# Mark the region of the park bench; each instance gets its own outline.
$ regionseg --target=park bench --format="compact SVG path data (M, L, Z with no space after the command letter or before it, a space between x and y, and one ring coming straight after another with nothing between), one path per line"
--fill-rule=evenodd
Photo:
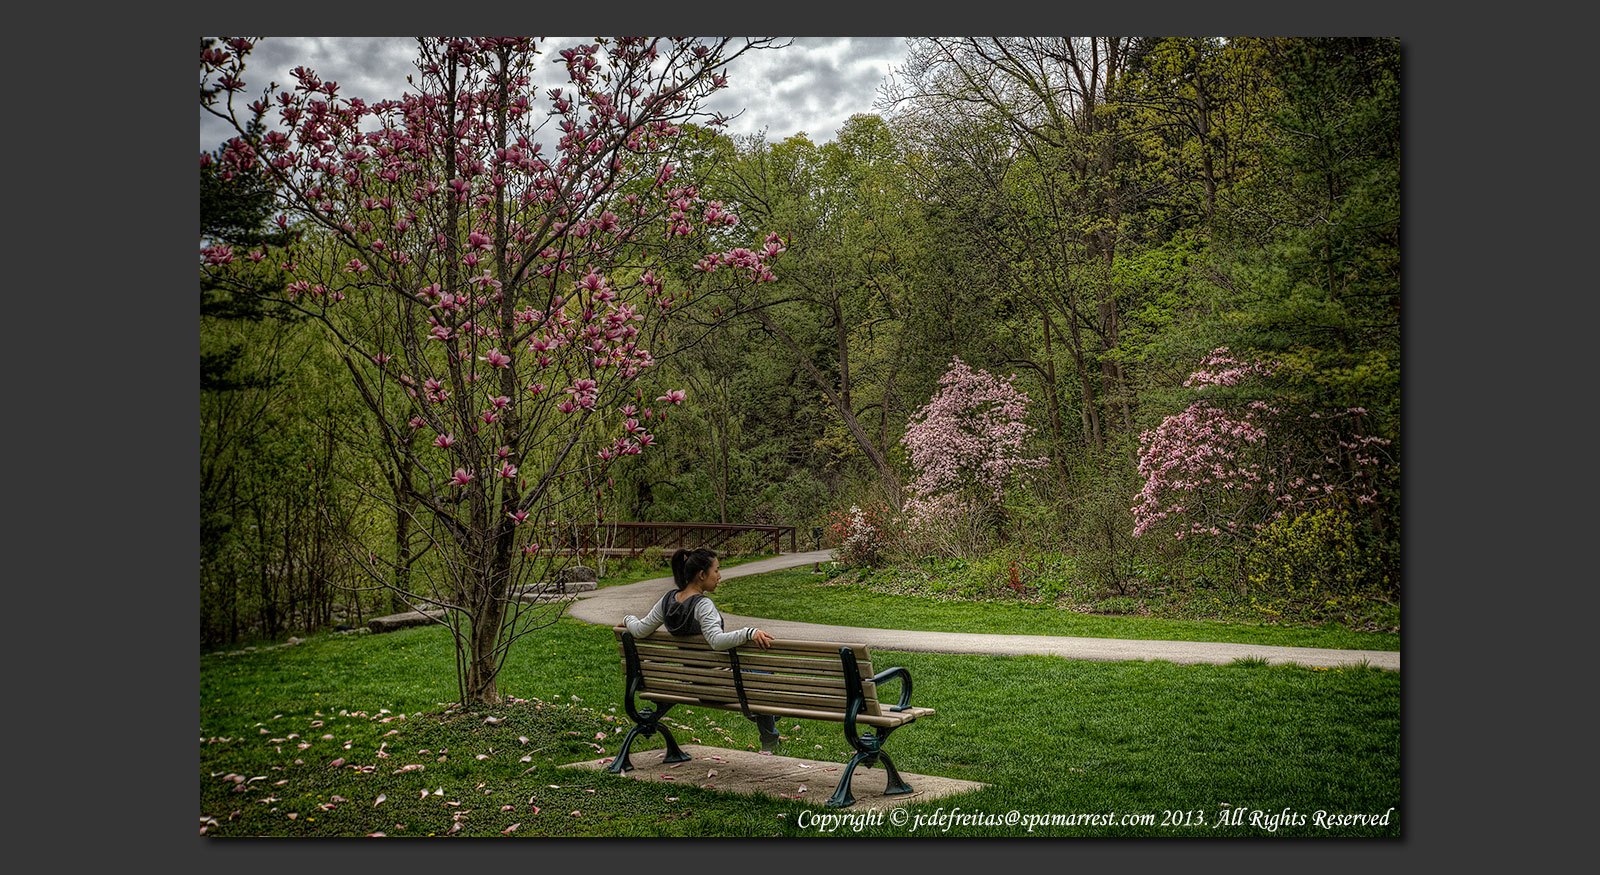
M689 760L662 721L669 708L677 704L739 712L749 719L759 714L844 723L844 735L855 752L827 806L842 807L854 804L850 781L857 765L882 763L886 774L886 796L913 793L882 748L891 731L933 713L935 709L909 706L913 683L907 670L897 666L874 674L867 645L778 639L765 651L751 645L716 652L701 636L675 637L662 629L638 640L623 626L614 627L626 672L626 711L634 723L607 771L617 774L633 768L628 752L636 736L664 735L667 764ZM877 685L892 680L901 683L898 704L879 703ZM637 709L634 697L650 701L656 707ZM859 734L858 723L872 728Z

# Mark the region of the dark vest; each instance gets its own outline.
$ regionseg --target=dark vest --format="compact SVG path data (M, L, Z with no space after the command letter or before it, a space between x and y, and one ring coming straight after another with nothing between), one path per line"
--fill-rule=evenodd
M676 636L684 636L702 634L701 624L695 614L695 605L705 595L694 595L680 603L675 599L676 591L667 593L663 600L664 624L668 632Z

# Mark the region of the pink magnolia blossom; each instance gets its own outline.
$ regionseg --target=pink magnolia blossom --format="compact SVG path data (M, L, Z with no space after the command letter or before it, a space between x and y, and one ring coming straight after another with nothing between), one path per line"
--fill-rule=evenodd
M778 237L756 244L727 204L710 202L678 172L688 130L726 57L695 42L625 37L573 51L539 74L567 75L557 94L531 84L536 45L529 40L423 39L415 84L393 98L364 102L301 66L281 94L264 95L250 110L267 126L259 135L243 115L234 119L238 135L205 161L214 173L259 173L278 183L278 229L325 228L341 248L324 250L312 240L280 250L262 247L262 264L283 263L296 303L316 313L345 348L408 351L382 360L369 399L386 422L410 417L413 430L429 429L446 456L423 454L420 483L445 481L455 486L529 477L554 484L594 464L589 454L604 448L614 460L656 443L641 425L652 415L562 417L555 414L615 410L653 360L646 338L673 336L656 328L698 302L685 293L670 301L667 277L708 253L707 239L719 240L712 263L730 273L717 282L734 293L772 275L768 262L783 250ZM486 490L488 507L439 500L429 508L480 536L500 518L529 523L503 490ZM245 88L244 42L202 58L202 89ZM224 275L250 269L241 248L202 253L202 270ZM552 435L572 434L582 449L566 454L543 453ZM255 96L245 93L236 103L208 102L219 114L231 114ZM455 122L442 125L444 88L449 87ZM686 251L668 253L656 244L663 233ZM457 458L464 444L481 442L485 452ZM660 401L681 405L687 392L675 389ZM346 294L364 306L331 309ZM448 86L446 62L459 73ZM394 402L416 406L397 414Z
M1230 538L1261 530L1274 519L1301 512L1373 478L1385 464L1379 457L1356 452L1358 448L1388 442L1353 433L1353 410L1340 413L1286 409L1259 399L1241 402L1205 397L1141 435L1138 471L1145 481L1132 510L1135 537L1160 529L1170 530L1175 540L1195 536ZM1271 362L1240 361L1222 347L1205 357L1183 385L1203 392L1213 386L1229 386L1245 391L1264 391L1277 366Z
M913 525L929 521L933 516L959 513L965 502L955 497L966 493L972 500L1001 501L1007 481L1048 463L1047 457L1028 457L1024 446L1033 429L1025 423L1029 396L1013 387L1011 378L1001 380L956 358L939 381L939 389L924 407L913 413L902 440L916 475L907 486L912 496L906 505Z

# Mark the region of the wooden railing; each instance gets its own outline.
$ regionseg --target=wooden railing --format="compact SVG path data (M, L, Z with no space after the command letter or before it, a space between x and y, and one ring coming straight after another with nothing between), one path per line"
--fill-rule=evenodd
M653 545L668 550L704 548L714 549L741 534L756 532L771 540L773 553L782 553L783 539L787 536L789 552L797 552L795 526L654 522L619 522L566 531L560 549L576 551L579 555L599 553L636 557Z

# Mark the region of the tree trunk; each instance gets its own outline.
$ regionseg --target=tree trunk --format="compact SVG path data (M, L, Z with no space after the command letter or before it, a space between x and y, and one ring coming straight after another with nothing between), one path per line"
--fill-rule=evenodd
M840 415L844 423L888 488L893 503L898 511L903 505L902 489L898 475L888 462L885 454L876 446L847 403L809 359L790 336L761 309L754 309L752 314L789 349L800 365L830 400Z
M1045 378L1046 400L1049 412L1052 440L1055 451L1051 454L1061 486L1065 488L1069 480L1069 473L1066 467L1059 398L1056 386L1057 377L1054 362L1052 339L1052 321L1045 306L1040 303L1040 312L1042 321L1045 347Z
M1082 399L1080 413L1086 444L1098 450L1104 450L1100 425L1099 405L1083 352L1081 333L1077 319L1069 316L1069 350L1073 358L1079 382Z

